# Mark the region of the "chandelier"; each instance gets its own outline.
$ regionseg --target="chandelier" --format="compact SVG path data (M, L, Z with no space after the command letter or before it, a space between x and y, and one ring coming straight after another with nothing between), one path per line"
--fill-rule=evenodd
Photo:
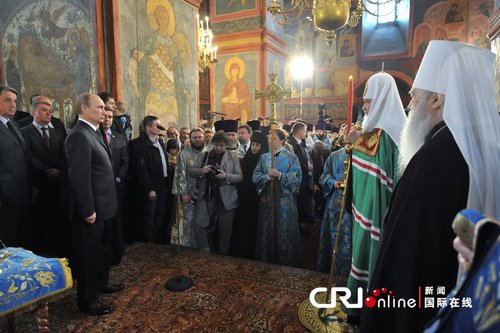
M346 26L356 27L364 14L366 12L372 15L376 16L377 14L368 10L367 9L366 3L373 5L383 5L392 2L398 3L402 0L355 0L355 6L352 6L352 0L284 0L285 5L281 6L281 0L271 0L266 10L272 15L276 17L279 23L284 24L289 24L299 19L304 12L311 10L313 24L316 29L326 32L326 39L328 44L332 45L336 37L336 31Z
M199 21L198 32L198 63L200 72L203 72L207 68L212 68L217 61L217 52L218 46L213 45L213 34L209 26L209 21L208 17L205 17L205 24L199 19L199 15L197 15L197 21Z

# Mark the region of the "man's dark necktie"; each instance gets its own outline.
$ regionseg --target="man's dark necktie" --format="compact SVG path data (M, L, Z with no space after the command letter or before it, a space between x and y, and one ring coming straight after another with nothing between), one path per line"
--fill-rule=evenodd
M21 144L21 142L11 122L9 120L7 123L7 126L10 131L19 144Z
M47 132L48 132L48 128L46 127L41 127L42 133L42 135L43 141L46 147L50 150L50 139Z

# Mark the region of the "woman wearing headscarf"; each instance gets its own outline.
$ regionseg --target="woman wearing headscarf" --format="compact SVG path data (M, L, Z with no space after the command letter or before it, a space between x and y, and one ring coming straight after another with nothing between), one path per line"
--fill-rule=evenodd
M297 209L297 202L295 194L299 191L302 178L302 173L298 159L296 155L283 148L286 137L285 131L275 128L271 133L271 143L274 154L274 167L272 167L272 158L271 153L262 154L254 171L252 179L260 196L258 218L256 250L256 259L289 266L301 267L301 249L299 225ZM270 218L273 211L274 218ZM273 187L274 193L270 192Z
M240 161L243 177L243 181L237 187L240 200L240 205L237 210L233 226L233 231L231 251L232 255L243 258L253 259L255 254L255 246L257 229L257 225L259 201L259 196L256 189L256 185L252 181L253 172L259 160L261 155L269 151L267 136L259 132L253 132L251 139L251 145L244 157Z

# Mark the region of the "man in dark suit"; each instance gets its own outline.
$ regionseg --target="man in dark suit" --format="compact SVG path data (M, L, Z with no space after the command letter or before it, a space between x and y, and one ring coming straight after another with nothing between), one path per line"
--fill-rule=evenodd
M143 217L140 228L142 241L151 242L165 243L169 241L168 228L168 216L166 215L167 203L168 198L167 193L168 159L165 146L159 136L163 128L156 116L146 116L143 120L143 124L146 134L134 146L132 155L135 175L136 175L140 190L140 194L142 199Z
M125 182L128 171L129 162L128 147L128 143L125 136L111 129L113 122L113 111L106 109L103 124L104 136L111 150L112 160L114 170L118 199L118 211L117 216L113 219L112 228L112 240L111 263L116 265L119 264L125 251L124 238L124 228L125 222L124 220L126 216L123 212L123 204L126 192Z
M16 110L17 91L9 86L0 86L0 239L8 246L26 246L28 229L27 226L28 217L27 210L32 195L31 186L30 167L31 155L25 141L16 126L10 119L14 114Z
M78 305L81 311L96 315L103 315L113 311L112 307L106 305L99 301L100 292L112 292L124 289L122 284L108 285L109 273L111 222L117 212L117 198L114 175L110 150L99 131L99 125L104 121L104 103L96 94L84 93L77 98L76 107L79 118L71 130L66 140L66 153L68 165L68 180L71 191L74 220L78 289L77 287Z
M23 111L17 110L14 115L13 119L21 129L33 123L33 116L28 113ZM53 129L57 129L63 137L65 139L67 135L66 129L63 122L58 118L51 116L51 121L49 122L48 127ZM35 94L30 97L30 107L33 105L35 97L36 98L42 95L40 94Z
M33 215L35 219L33 225L34 239L34 250L53 251L58 254L67 255L61 252L63 248L64 236L65 223L62 222L62 210L61 195L62 189L66 182L66 167L64 147L64 137L59 131L48 126L51 120L52 110L52 103L50 98L41 95L34 98L31 107L33 122L20 130L34 157L33 182L39 192L33 203Z
M301 185L297 199L297 205L300 224L312 222L311 217L307 214L308 208L307 206L310 204L311 192L309 188L310 172L312 172L312 165L309 163L305 143L305 139L307 131L307 125L301 122L298 122L293 125L291 134L287 142L293 147L294 153L298 157L302 173L302 180Z
M103 101L105 104L105 109L112 111L114 116L113 123L111 127L114 131L123 135L127 138L127 142L131 140L132 128L130 116L124 113L123 103L120 102L116 102L114 97L110 93L106 92L99 92L98 95ZM118 108L118 103L120 104Z

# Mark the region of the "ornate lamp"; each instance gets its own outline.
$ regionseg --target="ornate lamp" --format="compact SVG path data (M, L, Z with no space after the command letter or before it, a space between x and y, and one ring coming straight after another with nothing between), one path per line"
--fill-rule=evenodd
M205 17L205 26L202 20L199 19L199 15L197 15L197 21L199 21L198 32L198 64L201 73L207 68L212 68L217 61L217 51L218 47L212 44L213 38L213 34L209 26L209 21L208 17Z
M314 0L312 12L313 14L313 23L316 28L323 31L326 31L326 39L328 45L332 45L335 38L336 38L336 34L335 30L339 29L345 26L348 22L350 14L350 0L336 0L332 1L324 0Z
M290 23L298 19L305 10L312 9L312 20L315 28L322 31L326 31L326 39L328 44L331 45L336 37L336 30L343 28L347 24L352 27L358 26L357 25L366 11L372 15L377 16L377 14L368 11L365 2L374 5L382 5L391 2L399 3L402 0L356 0L356 7L351 10L351 0L291 0L287 2L288 6L281 6L280 0L272 0L267 8L268 12L274 16L281 15L284 19L277 21L285 24Z

